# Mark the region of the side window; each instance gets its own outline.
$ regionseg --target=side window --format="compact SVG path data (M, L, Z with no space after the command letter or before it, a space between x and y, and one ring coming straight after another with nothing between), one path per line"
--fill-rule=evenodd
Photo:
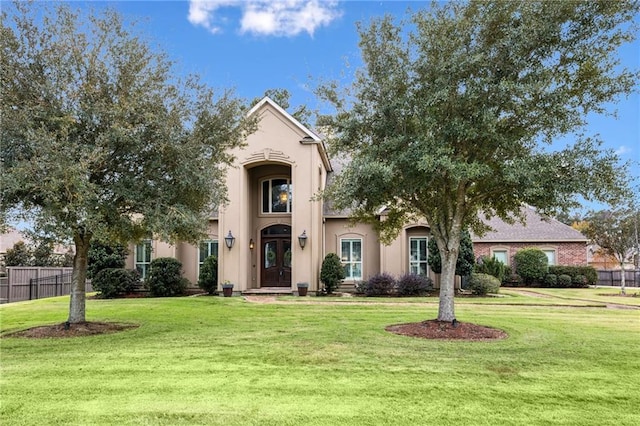
M427 237L409 237L409 271L411 274L422 275L426 276L428 273L428 260Z
M503 249L494 249L496 250L492 250L492 257L501 262L505 265L509 265L508 259L507 250Z
M345 279L350 280L358 280L362 279L362 239L341 239L341 262L343 263L345 271Z
M212 255L218 256L218 240L205 240L200 243L199 248L199 261L198 266L201 267L203 263L206 258Z
M556 250L554 249L543 249L542 251L544 252L547 257L548 261L548 265L553 266L551 265L556 265Z
M144 279L146 278L151 260L151 256L152 248L150 239L143 240L143 241L135 247L135 268L139 273L141 278Z

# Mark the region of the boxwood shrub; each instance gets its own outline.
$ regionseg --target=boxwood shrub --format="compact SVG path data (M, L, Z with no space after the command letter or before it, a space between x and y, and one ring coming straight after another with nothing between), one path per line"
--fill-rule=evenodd
M499 292L500 285L500 281L495 277L491 275L487 274L477 273L472 273L469 282L469 287L473 294L482 296L488 294L493 294Z
M149 290L152 297L170 297L184 294L187 286L187 280L181 276L182 264L176 258L165 257L154 259L150 264L149 273L145 281L145 285Z
M553 274L546 274L545 278L543 282L545 288L546 287L552 288L557 287L558 278L557 275Z
M96 273L92 280L92 288L99 292L98 296L101 298L115 298L133 292L138 284L140 283L140 274L135 270L128 270L121 268L105 268Z
M562 288L566 288L571 287L572 283L572 279L570 275L564 274L560 274L559 276L558 274L558 279L557 284L558 282L558 287Z
M568 275L573 278L578 275L584 276L586 280L586 285L596 285L598 279L598 275L596 269L591 266L549 266L549 272L558 275L565 274L563 275Z
M548 263L548 259L545 253L541 250L537 248L525 248L517 252L514 257L516 273L522 277L524 283L529 286L542 282L549 271Z

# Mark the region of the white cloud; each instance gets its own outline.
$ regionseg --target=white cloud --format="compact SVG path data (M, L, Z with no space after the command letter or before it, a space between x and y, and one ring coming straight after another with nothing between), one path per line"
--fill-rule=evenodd
M340 17L342 13L338 8L338 1L306 0L191 0L190 3L188 19L192 24L202 26L215 34L222 31L221 23L226 21L220 10L224 8L237 8L241 10L240 27L240 32L266 36L294 36L306 31L311 37L317 28L328 25L334 20Z
M619 147L615 152L618 156L621 156L626 154L632 152L632 149L626 146L623 145Z

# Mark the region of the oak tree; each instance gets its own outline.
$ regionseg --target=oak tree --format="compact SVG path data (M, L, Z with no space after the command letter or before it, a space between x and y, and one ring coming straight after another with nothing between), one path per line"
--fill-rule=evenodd
M374 224L384 242L393 239L407 222L426 218L443 260L438 320L454 320L454 277L462 230L468 228L480 236L486 229L482 218L496 215L509 222L519 218L523 202L548 215L577 205L576 194L588 199L609 199L623 184L616 154L601 150L597 139L580 135L589 113L604 113L606 104L633 90L638 80L638 72L618 67L617 48L635 37L634 18L638 12L638 2L581 1L577 2L474 1L435 3L398 23L390 15L358 26L363 66L356 71L353 82L346 86L331 81L320 86L317 93L336 109L317 121L328 128L331 151L352 159L325 194L339 208L351 208L353 218ZM575 135L575 144L555 151L551 143L566 133ZM378 218L382 207L387 213L384 221Z
M0 159L3 168L0 184L2 218L16 212L58 239L72 240L76 244L68 322L85 322L85 284L89 246L94 237L125 242L139 239L151 233L167 241L181 240L195 242L204 232L211 207L225 198L224 172L232 160L229 149L240 145L255 123L245 117L246 106L229 91L215 92L193 76L182 78L175 72L174 63L141 32L112 10L89 14L73 10L64 4L18 3L4 7L0 29L0 102L1 122Z

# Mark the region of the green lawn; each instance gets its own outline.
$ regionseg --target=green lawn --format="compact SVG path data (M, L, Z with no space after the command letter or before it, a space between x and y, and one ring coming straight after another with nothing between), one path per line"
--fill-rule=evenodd
M437 307L434 299L352 299L327 304L328 298L283 299L276 304L251 304L240 298L205 297L160 299L88 300L87 320L138 323L141 327L116 334L81 338L32 340L16 338L1 338L0 423L8 425L101 424L341 425L501 425L505 424L640 425L640 310L580 306L582 298L594 306L612 303L591 290L545 290L547 298L506 292L503 298L459 299L457 307L458 319L504 329L511 336L503 341L481 342L430 341L385 333L385 325L435 318ZM0 306L1 328L3 332L65 321L69 298L55 298Z

